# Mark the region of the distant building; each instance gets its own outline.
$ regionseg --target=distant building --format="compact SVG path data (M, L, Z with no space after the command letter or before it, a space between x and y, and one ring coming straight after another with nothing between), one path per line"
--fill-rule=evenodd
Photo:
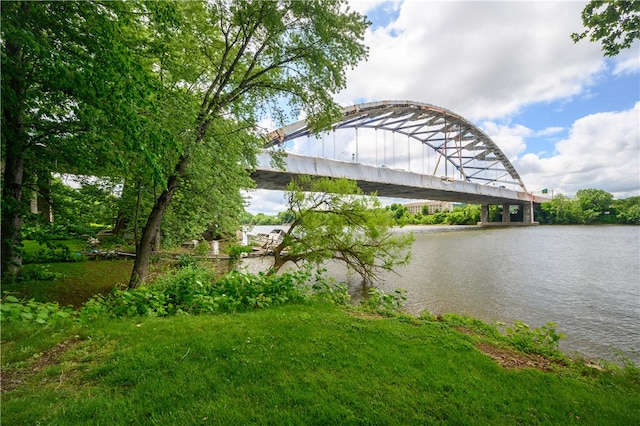
M421 202L409 203L402 205L407 208L410 214L422 213L425 206L429 209L427 214L433 214L439 212L453 212L453 203L449 202L441 201L423 201Z

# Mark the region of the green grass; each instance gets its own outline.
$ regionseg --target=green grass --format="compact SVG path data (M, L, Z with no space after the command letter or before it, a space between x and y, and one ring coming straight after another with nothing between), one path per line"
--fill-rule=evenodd
M12 292L20 299L33 299L43 302L55 301L64 306L70 305L78 307L95 294L108 294L116 285L128 283L133 265L132 261L122 260L111 260L107 261L92 261L40 264L30 264L23 267L23 271L44 271L58 275L56 279L40 280L33 280L14 282L3 282L2 292Z
M79 340L75 345L12 391L3 393L1 411L3 424L72 424L117 425L155 424L166 425L217 424L221 425L268 424L386 425L431 424L509 425L518 424L635 424L640 416L640 384L637 377L612 372L559 367L557 372L547 373L531 369L506 370L474 347L474 338L460 333L442 322L354 316L340 307L313 302L235 314L123 319L100 319L89 324L70 322L47 329L24 324L2 324L2 371L27 370L57 342Z
M55 240L54 243L63 245L69 248L70 252L81 252L89 248L87 242L83 240ZM34 240L22 240L23 248L23 254L35 254L38 250L47 248L46 244L41 244Z

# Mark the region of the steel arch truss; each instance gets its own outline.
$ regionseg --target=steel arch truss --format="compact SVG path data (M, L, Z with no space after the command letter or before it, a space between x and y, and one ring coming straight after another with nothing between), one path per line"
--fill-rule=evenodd
M360 104L343 108L343 117L333 125L333 130L352 128L368 128L396 132L418 141L438 154L438 158L452 165L464 181L486 185L516 185L527 193L524 183L515 168L501 150L483 131L461 116L443 108L424 103L409 101L382 101ZM312 135L304 120L281 128L269 134L269 146L279 146L290 140Z

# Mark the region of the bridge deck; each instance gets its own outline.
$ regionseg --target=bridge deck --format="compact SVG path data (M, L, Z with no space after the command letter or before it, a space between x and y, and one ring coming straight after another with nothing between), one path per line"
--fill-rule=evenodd
M436 200L477 204L503 204L533 201L537 203L549 201L549 199L509 189L461 181L445 179L436 176L426 175L406 171L322 158L288 154L285 160L286 170L281 170L271 165L271 156L267 151L258 155L259 167L251 174L258 188L283 190L294 177L304 175L343 178L357 181L360 188L366 193L376 192L378 196L399 198Z

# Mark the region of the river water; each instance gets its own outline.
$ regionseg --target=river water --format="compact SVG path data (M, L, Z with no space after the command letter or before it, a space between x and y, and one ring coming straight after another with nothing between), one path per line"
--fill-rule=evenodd
M590 358L602 358L617 362L619 351L633 359L640 349L640 226L548 226L493 228L426 226L401 228L399 232L413 231L416 238L412 248L413 259L408 266L398 269L397 274L386 274L377 286L389 293L399 287L406 290L405 311L416 315L425 310L433 314L456 313L469 315L490 322L499 321L509 325L518 319L533 327L539 327L550 321L557 322L557 330L567 335L561 342L561 349L570 354L578 353ZM349 283L352 293L356 298L361 287L359 277L349 274L341 265L329 264L328 275Z

